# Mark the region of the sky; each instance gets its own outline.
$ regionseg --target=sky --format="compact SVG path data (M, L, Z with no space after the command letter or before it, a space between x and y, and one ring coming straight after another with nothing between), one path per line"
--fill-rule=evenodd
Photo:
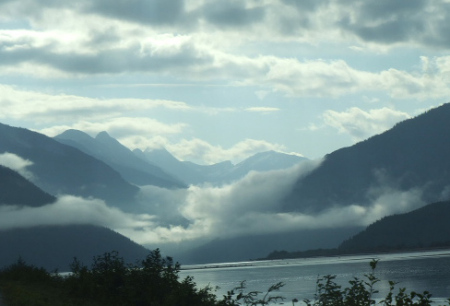
M339 0L115 0L50 1L46 0L0 0L0 123L32 129L52 137L72 127L93 135L104 130L130 148L151 149L164 147L181 160L210 164L226 160L236 163L255 153L270 150L299 154L311 159L318 159L331 152L387 130L398 122L449 101L450 87L449 23L450 1Z

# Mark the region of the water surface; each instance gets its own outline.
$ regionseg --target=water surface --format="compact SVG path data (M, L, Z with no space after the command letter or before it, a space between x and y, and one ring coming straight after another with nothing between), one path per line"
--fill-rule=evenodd
M313 299L316 288L316 281L319 276L330 275L337 275L336 282L346 287L349 281L355 277L363 278L365 274L370 273L371 269L369 264L372 259L380 259L374 274L381 280L376 286L384 298L389 289L388 280L399 282L396 288L406 287L408 292L413 290L418 292L429 291L441 301L445 298L450 297L450 250L437 250L439 251L418 252L376 255L367 255L330 257L248 262L225 263L208 265L186 265L180 273L183 278L188 275L192 276L199 287L211 286L218 287L216 294L221 297L229 290L239 285L240 281L246 281L248 290L265 291L272 285L282 281L286 284L278 293L285 297L287 305L294 298L301 300L306 298Z

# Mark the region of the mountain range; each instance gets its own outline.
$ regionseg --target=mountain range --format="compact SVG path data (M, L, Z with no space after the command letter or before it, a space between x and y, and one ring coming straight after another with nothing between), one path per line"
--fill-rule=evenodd
M150 150L142 151L137 149L132 152L149 162L160 166L168 172L181 179L189 185L194 185L208 183L215 185L221 185L230 183L241 179L252 171L256 171L263 172L267 171L285 169L307 160L307 158L289 154L273 151L260 152L250 157L235 165L229 161L225 161L211 165L200 165L187 161L180 161L171 155L167 150L163 149Z
M325 156L321 164L306 176L299 178L280 205L280 211L285 213L304 214L314 217L333 209L355 206L369 207L378 201L380 205L385 205L387 210L400 211L417 208L418 203L410 203L415 201L422 205L449 199L450 195L450 123L450 104L445 104L415 117L399 123L390 130L349 147L337 150ZM363 229L359 224L346 223L344 228L332 228L325 230L288 232L272 237L274 239L263 239L252 236L239 237L222 241L212 241L187 255L188 259L202 256L206 260L213 261L212 256L208 257L208 250L222 256L232 245L240 245L251 249L248 253L256 251L261 252L267 249L268 244L273 246L272 250L277 249L291 251L295 248L301 252L316 248L337 248L341 242L356 234ZM417 226L417 230L431 233L431 229L427 227ZM389 200L386 196L393 193L402 195ZM243 253L235 260L248 260ZM286 241L282 237L298 237ZM450 222L443 224L450 231ZM433 227L433 221L428 218L429 226ZM319 239L311 241L308 237L315 237ZM335 237L330 241L325 237ZM302 236L308 232L309 236ZM240 253L238 249L234 255ZM412 197L406 197L410 193Z
M143 259L150 252L146 248L111 230L103 227L86 224L73 224L75 225L45 226L36 226L24 228L19 227L0 230L0 269L15 262L20 258L28 263L50 270L69 271L69 266L75 256L84 263L91 261L94 256L101 255L106 252L117 251L128 262ZM13 205L17 207L37 207L51 204L56 201L55 197L45 192L16 172L4 166L0 166L0 208Z
M131 151L105 132L100 133L94 138L80 131L69 130L53 138L25 129L0 124L0 154L6 153L15 155L29 162L27 169L33 175L27 179L12 169L0 165L0 206L13 205L20 207L38 207L54 203L59 195L68 194L87 198L92 197L102 199L109 205L117 206L126 211L130 210L139 189L136 185L151 185L167 188L187 188L186 184L154 164L160 162L156 159L151 163L147 157ZM0 230L0 246L3 250L0 259L0 265L10 263L20 256L28 262L38 264L50 269L66 269L73 256L88 260L94 256L106 251L117 250L125 257L140 258L147 250L112 230L87 224L75 224L63 226L38 226ZM229 161L210 166L202 166L176 160L167 150L164 157L193 170L192 173L198 172L202 182L209 178L223 176L226 171L242 168L241 164L234 167ZM254 168L249 167L239 174L236 179L253 170L265 170L254 161ZM286 166L275 162L268 169ZM281 153L269 152L266 154L281 157Z
M235 165L229 161L225 161L211 165L200 165L187 161L180 161L164 148L143 151L138 148L132 151L104 131L93 137L84 132L72 129L64 132L53 138L62 143L73 147L106 163L112 168L118 172L128 181L139 186L150 185L166 188L185 188L189 185L208 183L216 185L220 185L233 182L242 178L251 171L266 171L283 169L291 167L307 159L299 156L272 151L258 153Z
M383 243L390 247L419 245L426 246L441 245L447 243L444 238L450 230L447 220L450 194L450 123L450 104L444 104L421 115L399 123L390 130L349 147L337 150L325 156L321 164L307 175L297 179L293 187L279 204L279 213L305 214L312 217L332 209L354 206L368 207L377 201L384 201L383 194L391 191L407 193L412 191L420 204L439 202L424 207L420 210L384 218L368 227L364 232L360 225L350 224L340 229L306 230L212 240L184 255L191 261L246 260L264 255L270 248L285 249L303 249L341 246L347 250L370 250L383 247ZM189 185L206 183L216 185L232 182L241 178L252 171L264 171L286 168L305 160L301 157L269 151L257 154L235 165L228 161L206 166L178 160L165 149L149 151L129 150L105 132L100 133L94 138L80 131L68 130L53 139L32 131L0 124L0 153L12 153L31 162L27 168L33 175L30 182L11 169L0 167L0 205L42 206L53 203L58 195L65 194L103 199L108 205L115 205L124 210L132 206L141 185L149 184L168 189L185 188ZM41 235L60 244L63 239L50 236L52 231L62 232L67 238L75 232L82 232L82 228L35 227L11 232L0 231L0 245L12 237ZM99 228L91 229L93 240L103 239ZM381 203L401 209L403 204L395 201ZM114 238L110 241L120 241L119 234L109 232ZM133 249L136 255L141 247L134 245Z
M32 182L44 191L52 195L66 194L84 197L93 197L105 200L107 203L121 206L132 205L139 188L129 183L116 171L103 162L71 146L65 145L47 136L26 129L0 124L0 153L12 153L33 163L27 169L34 174Z
M143 160L139 158L130 150L121 144L115 139L110 136L107 132L101 132L94 138L81 131L70 129L54 137L58 142L74 147L85 153L94 157L104 162L119 173L126 180L131 183L139 186L148 185L152 185L167 188L186 188L187 186L181 181L165 172L159 167Z

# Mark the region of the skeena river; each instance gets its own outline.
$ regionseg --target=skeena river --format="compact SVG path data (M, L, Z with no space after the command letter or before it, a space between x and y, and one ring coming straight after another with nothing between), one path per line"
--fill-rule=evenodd
M294 298L300 301L306 298L313 299L316 288L316 282L319 276L336 275L335 281L344 288L348 286L348 281L355 277L364 278L364 274L371 273L370 263L372 259L379 259L374 275L381 280L374 287L381 292L374 298L383 299L389 290L389 280L398 282L393 293L397 294L399 288L406 288L408 293L414 291L421 293L426 290L430 292L434 301L444 303L446 299L450 297L450 250L434 250L436 251L384 254L312 258L266 261L257 261L211 264L205 265L183 265L179 277L193 276L198 288L208 286L217 287L215 294L220 298L228 291L239 285L241 281L246 281L247 291L260 291L265 293L270 286L279 282L286 283L276 294L285 297L284 304L291 305ZM302 302L295 305L302 305Z

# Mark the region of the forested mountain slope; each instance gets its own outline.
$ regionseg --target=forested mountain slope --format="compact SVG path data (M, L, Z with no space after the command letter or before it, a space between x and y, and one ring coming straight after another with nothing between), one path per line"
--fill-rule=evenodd
M46 136L26 129L0 124L0 153L8 152L33 162L27 169L33 174L33 183L45 191L53 195L66 194L87 197L94 197L102 199L111 204L127 205L132 202L139 188L124 180L121 175L103 162L72 147L60 143L53 139Z
M321 166L304 178L298 180L292 192L286 199L283 210L290 211L320 211L333 206L345 206L353 204L364 205L370 204L376 196L372 191L387 188L403 191L419 188L423 193L423 201L430 203L445 199L450 183L450 104L445 104L416 117L397 124L390 130L349 147L340 149L327 155Z
M54 139L60 142L74 147L104 162L121 174L127 181L140 186L145 185L153 185L166 188L186 188L187 186L180 180L170 175L154 164L149 163L142 159L137 157L134 153L108 134L107 132L101 132L94 138L81 131L75 130L68 130L54 137Z
M23 177L15 171L9 168L0 165L0 205L15 205L34 206L32 207L40 206L54 202L57 198L43 191Z
M339 248L340 251L351 252L368 252L388 250L397 250L407 248L418 248L427 247L450 246L450 201L434 203L408 213L388 216L370 225L363 231L342 243Z

